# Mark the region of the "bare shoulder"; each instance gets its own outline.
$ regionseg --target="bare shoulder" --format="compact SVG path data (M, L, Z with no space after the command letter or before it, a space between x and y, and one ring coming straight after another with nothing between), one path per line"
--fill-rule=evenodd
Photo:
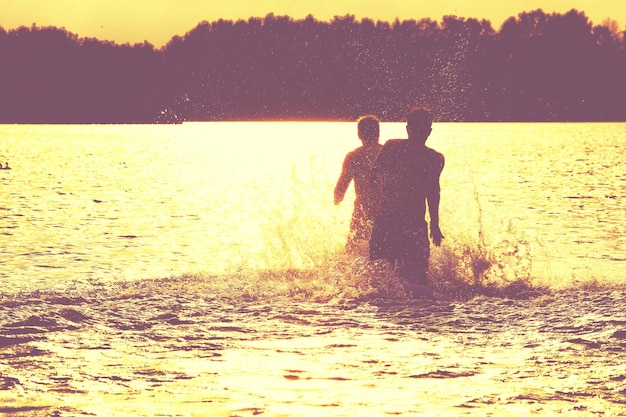
M349 154L346 155L346 159L352 159L358 157L358 156L362 151L363 147L358 147L347 153Z
M384 154L388 154L396 152L401 149L402 149L406 146L407 140L403 139L391 139L386 141L382 147L381 151L381 155Z
M383 148L384 149L394 148L396 147L401 146L407 142L407 140L405 139L389 139L384 143Z
M445 158L443 154L429 147L426 147L427 152L429 160L435 165L443 169L443 167L445 163Z
M443 154L430 147L426 147L427 151L431 157L435 159L444 160L445 158Z

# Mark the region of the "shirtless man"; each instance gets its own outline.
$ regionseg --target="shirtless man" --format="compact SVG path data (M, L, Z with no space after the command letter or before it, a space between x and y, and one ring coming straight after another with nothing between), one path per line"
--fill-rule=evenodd
M379 213L375 219L370 244L370 260L384 259L397 268L399 276L404 279L414 288L428 285L428 274L430 251L430 245L425 215L427 205L430 219L430 235L434 244L439 246L443 237L439 227L440 177L445 161L443 155L424 145L431 132L433 119L430 111L422 107L412 108L407 117L407 128L408 139L397 139L386 142L377 158L372 174L372 185L380 189L382 199Z
M350 226L350 230L346 245L346 251L353 253L363 246L361 242L367 243L370 237L374 218L377 212L379 204L379 196L371 186L371 172L375 161L382 147L379 143L380 128L378 117L371 115L361 116L357 121L358 135L363 145L347 154L344 160L342 170L334 191L334 204L339 204L343 199L350 183L353 179L356 197Z

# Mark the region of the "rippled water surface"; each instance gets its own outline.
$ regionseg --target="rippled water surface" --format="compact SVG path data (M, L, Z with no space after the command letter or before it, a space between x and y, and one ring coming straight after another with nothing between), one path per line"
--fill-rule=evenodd
M382 299L319 303L293 299L231 298L215 295L208 279L189 278L180 280L142 281L141 285L88 286L61 293L32 293L0 301L0 415L19 416L206 416L271 416L434 415L474 416L495 415L623 415L626 398L626 316L624 291L569 291L523 299L477 297L467 301Z
M224 273L244 267L286 268L314 264L324 253L340 251L347 231L351 201L335 208L331 196L344 154L358 145L354 123L194 123L175 126L112 125L32 126L0 125L0 160L6 160L14 169L0 171L0 277L6 291L48 287L71 280L149 278L199 272ZM442 225L448 243L481 239L490 247L506 246L511 241L525 241L532 252L532 276L556 285L576 279L605 279L625 276L626 168L623 158L626 145L626 124L475 124L437 124L429 143L448 157L442 179ZM404 136L403 124L383 124L381 140ZM303 242L302 234L315 235Z
M345 153L358 145L354 123L201 123L172 126L0 126L0 159L14 168L0 173L0 416L178 416L531 415L623 415L626 395L625 222L626 209L625 124L437 124L429 143L447 156L442 181L441 225L446 238L442 247L433 250L431 266L433 291L428 297L411 297L388 267L342 253L352 208L350 198L336 208L331 195ZM405 136L403 124L382 124L382 139Z

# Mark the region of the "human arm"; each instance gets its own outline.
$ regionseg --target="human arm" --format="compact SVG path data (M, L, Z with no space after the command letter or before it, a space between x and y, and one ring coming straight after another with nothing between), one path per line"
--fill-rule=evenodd
M335 188L334 191L334 204L337 205L342 202L348 187L353 178L353 173L351 168L350 157L349 153L344 160L341 173Z
M427 200L430 220L430 235L434 245L436 246L440 246L441 242L444 237L440 229L439 222L440 189L440 185L439 178L444 166L445 162L443 155L441 155L435 171L436 175L434 175L426 196Z
M436 195L434 194L428 197L428 205L430 217L430 235L434 245L436 246L440 246L441 242L444 237L440 229L439 223L438 212L440 196L438 192Z

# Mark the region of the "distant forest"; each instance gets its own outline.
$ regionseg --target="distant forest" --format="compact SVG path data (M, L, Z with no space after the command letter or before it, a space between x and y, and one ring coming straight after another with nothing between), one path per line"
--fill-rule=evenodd
M383 121L401 121L409 107L419 104L431 107L439 121L626 121L626 37L611 20L595 26L582 11L572 10L564 14L549 14L537 10L509 18L496 32L489 21L448 16L439 21L429 19L386 22L343 16L324 23L310 16L301 20L271 14L263 18L235 21L202 22L183 37L175 36L160 50L149 44L122 45L78 36L56 27L22 27L8 31L0 28L0 123L172 123L186 121L257 120L353 120L363 113L377 114Z

